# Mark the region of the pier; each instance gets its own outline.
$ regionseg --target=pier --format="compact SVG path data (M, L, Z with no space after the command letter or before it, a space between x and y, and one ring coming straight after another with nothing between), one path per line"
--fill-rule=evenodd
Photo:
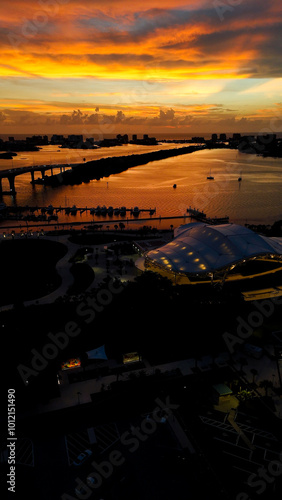
M204 222L212 225L223 224L228 224L229 222L229 216L221 217L211 217L213 218L207 217L207 216L204 212L198 209L189 207L187 210L187 212L191 218L192 218L201 222Z

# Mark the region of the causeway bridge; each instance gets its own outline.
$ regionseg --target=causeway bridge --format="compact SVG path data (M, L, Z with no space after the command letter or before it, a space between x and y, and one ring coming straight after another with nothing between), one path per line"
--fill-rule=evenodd
M31 183L35 184L40 182L44 183L45 177L52 178L56 181L56 177L53 173L54 168L59 169L62 174L61 183L67 184L72 183L81 183L87 177L89 180L118 173L133 167L171 157L191 153L204 148L201 146L190 146L186 147L176 148L165 150L158 150L147 153L101 158L97 160L92 160L85 163L71 164L62 164L40 165L27 167L15 168L8 170L4 170L0 171L0 196L3 194L16 194L15 185L15 177L27 173L31 173ZM3 191L2 186L2 178L8 178L10 189L9 191ZM41 172L42 180L35 180L34 175L35 172ZM51 170L51 176L46 176L46 170ZM68 172L67 176L64 174L67 167ZM95 169L92 168L95 164Z
M59 169L60 173L64 172L66 168L71 168L70 164L52 164L48 165L42 165L23 167L1 170L0 173L0 196L3 194L9 194L13 195L16 194L15 183L15 177L23 174L30 173L31 175L31 183L35 184L37 182L35 179L35 172L40 172L42 181L43 183L46 176L46 171L50 170L52 176L55 169ZM2 186L2 179L8 179L10 190L8 191L3 191Z

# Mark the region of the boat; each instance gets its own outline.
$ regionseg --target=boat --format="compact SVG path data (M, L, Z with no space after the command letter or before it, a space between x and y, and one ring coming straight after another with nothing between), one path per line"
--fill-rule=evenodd
M189 213L192 217L197 219L200 220L205 220L206 218L206 214L202 211L199 210L195 208L192 209L190 205L189 209L187 209L187 213Z
M138 206L135 206L131 211L134 216L138 216L140 212L140 210Z
M47 216L44 214L40 215L37 216L37 221L45 221L47 220Z
M214 180L214 178L211 174L211 168L210 171L210 175L208 176L207 177L208 180Z
M173 186L174 190L177 186L175 183Z
M48 205L47 209L47 213L49 214L53 214L54 209L52 205L50 205L52 204Z
M206 222L209 224L215 225L228 224L229 222L229 216L224 216L226 217L218 217L206 218Z

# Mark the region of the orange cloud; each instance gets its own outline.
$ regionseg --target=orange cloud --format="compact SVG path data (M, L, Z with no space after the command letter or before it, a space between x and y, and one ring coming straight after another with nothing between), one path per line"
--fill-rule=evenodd
M132 118L152 117L154 125L160 124L159 108L174 109L180 97L185 101L169 126L188 126L188 120L184 112L185 105L195 106L195 96L201 95L202 100L198 108L188 108L194 115L212 117L225 111L211 104L223 100L224 84L219 83L227 80L242 81L249 79L278 79L282 72L280 52L282 8L279 1L248 0L226 10L222 19L213 3L202 0L181 1L163 0L142 1L112 0L86 0L81 4L76 0L42 0L34 1L13 0L13 8L5 9L2 20L0 74L2 78L2 87L7 97L1 108L34 109L39 113L59 111L63 113L75 108L91 112L98 105L116 112L118 101ZM280 100L278 86L271 84L272 91L267 93L267 98ZM247 87L246 96L242 92L241 97L243 103L254 88ZM201 81L210 83L206 87L199 85ZM178 118L182 112L184 122ZM91 97L98 102L88 102ZM202 99L210 99L205 104Z
M25 71L45 77L61 78L66 76L139 79L145 71L153 78L167 78L171 79L227 77L240 78L250 76L260 71L259 59L264 58L265 44L274 49L277 44L277 37L272 37L272 30L277 35L277 11L274 16L271 7L259 1L250 21L251 11L239 5L225 23L220 23L215 8L189 2L184 9L174 2L152 2L149 9L139 3L129 7L128 2L115 2L115 7L111 10L112 2L105 2L102 8L98 2L85 2L82 6L74 2L56 0L52 10L43 0L37 4L43 7L39 11L33 1L25 6L26 17L17 16L15 26L11 25L12 15L5 19L6 24L5 33L2 37L4 62L13 59L13 68L2 67L2 75L7 75ZM23 5L19 0L16 4L21 14ZM264 73L268 63L264 62Z

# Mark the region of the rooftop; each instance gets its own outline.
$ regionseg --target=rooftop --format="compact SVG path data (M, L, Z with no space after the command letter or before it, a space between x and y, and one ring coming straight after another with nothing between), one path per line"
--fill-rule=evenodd
M160 266L173 273L204 275L226 269L231 270L237 264L260 257L265 257L267 256L276 260L282 261L282 244L281 239L262 236L243 226L232 224L225 224L212 226L201 222L185 224L176 229L174 235L174 240L165 245L150 251L146 255L146 259L155 265Z

